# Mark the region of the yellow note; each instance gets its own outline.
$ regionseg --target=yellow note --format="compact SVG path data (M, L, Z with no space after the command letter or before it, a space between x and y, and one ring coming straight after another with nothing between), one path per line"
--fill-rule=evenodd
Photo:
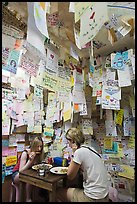
M135 137L134 136L130 136L128 143L128 148L135 148Z
M71 75L70 79L71 83L71 87L74 86L74 77Z
M72 110L70 109L64 112L64 122L70 120L71 118L71 114Z
M104 140L104 149L106 149L111 150L113 146L113 142L112 137L105 137Z
M7 156L6 159L6 166L11 166L16 164L17 162L17 156Z
M122 125L123 118L124 112L124 110L122 109L120 109L117 114L115 121L116 124Z
M42 133L42 126L41 125L38 125L34 126L34 131L32 132L37 133Z
M118 153L116 154L108 154L113 158L120 158L124 156L123 149L123 147L120 147L118 144Z
M44 135L49 136L53 136L54 132L54 129L46 127L45 129L44 127Z
M39 2L42 9L45 10L45 2Z
M134 173L134 168L127 165L120 165L124 171L123 172L119 172L118 175L126 178L133 179L134 179L134 175L135 171Z

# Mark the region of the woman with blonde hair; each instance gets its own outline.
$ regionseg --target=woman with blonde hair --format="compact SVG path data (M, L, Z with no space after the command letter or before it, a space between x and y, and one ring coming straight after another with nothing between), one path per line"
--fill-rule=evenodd
M68 179L73 180L76 176L79 170L82 172L83 176L83 188L62 188L58 189L57 196L57 200L60 201L65 202L63 201L70 202L109 202L108 194L109 190L108 183L107 172L103 162L99 153L92 147L91 147L84 145L85 139L84 135L82 133L79 129L75 128L71 128L67 131L66 136L67 141L68 139L69 145L72 149L74 153L70 164L68 168L67 175Z
M40 136L36 136L31 143L30 148L31 149L28 149L24 150L18 160L18 161L13 170L12 179L12 180L15 186L19 188L19 173L24 170L31 168L34 165L39 163L44 159L43 142L42 137ZM31 202L31 200L32 186L30 184L26 184L26 202ZM20 201L15 201L18 202ZM18 198L19 200L19 197Z

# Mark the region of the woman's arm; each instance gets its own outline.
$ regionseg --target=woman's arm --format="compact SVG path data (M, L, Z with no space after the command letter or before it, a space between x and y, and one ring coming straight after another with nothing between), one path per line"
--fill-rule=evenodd
M21 156L20 163L19 172L20 172L24 170L28 169L33 165L34 157L33 155L33 159L30 158L27 162L27 153L25 152L23 152Z
M80 164L76 163L72 160L68 168L67 174L68 178L68 179L73 180L76 176L79 170L80 166Z

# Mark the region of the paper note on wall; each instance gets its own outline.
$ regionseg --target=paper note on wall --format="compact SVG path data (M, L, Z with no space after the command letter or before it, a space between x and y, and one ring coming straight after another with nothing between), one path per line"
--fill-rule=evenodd
M113 148L113 141L112 137L104 137L104 149L112 150L111 149Z
M64 123L65 122L71 119L72 111L71 109L68 109L70 110L64 111L63 115L64 119Z
M46 2L34 2L34 16L36 25L39 30L42 34L48 38L49 38L49 36L47 28L46 13Z
M17 162L17 156L7 156L6 159L6 166L11 166L16 164Z
M107 20L108 19L107 14L107 6L106 2L94 2L94 5L86 9L85 13L82 15L80 23L80 42L81 46L83 46L94 38L98 32Z
M50 136L51 138L54 134L54 129L46 127L45 129L44 127L44 135L46 136Z
M122 109L120 109L117 114L115 119L115 123L120 125L121 127L122 123L124 114L124 110Z
M47 55L46 64L46 68L50 70L51 71L56 74L57 73L58 63L58 56L52 51L48 49L47 50Z
M95 4L92 2L84 2L84 4L81 2L74 2L74 6L75 16L75 24L79 19L80 21L80 19L83 14L87 9L88 8L93 5Z
M45 57L46 55L44 44L45 37L38 29L35 24L34 13L34 2L27 2L28 4L28 21L27 36L27 41L40 51Z
M7 146L2 146L2 156L8 156L8 151L9 153L8 148L9 150L8 146L6 147Z
M118 173L118 175L126 178L133 179L135 178L135 173L134 168L127 165L119 165L122 167L123 171Z

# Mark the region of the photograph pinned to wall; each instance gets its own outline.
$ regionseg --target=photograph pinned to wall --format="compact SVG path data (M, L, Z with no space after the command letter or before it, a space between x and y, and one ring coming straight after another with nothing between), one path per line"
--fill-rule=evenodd
M8 58L7 65L1 67L3 68L3 69L8 71L14 74L16 74L19 62L21 52L17 50L13 50L11 51L10 52Z

